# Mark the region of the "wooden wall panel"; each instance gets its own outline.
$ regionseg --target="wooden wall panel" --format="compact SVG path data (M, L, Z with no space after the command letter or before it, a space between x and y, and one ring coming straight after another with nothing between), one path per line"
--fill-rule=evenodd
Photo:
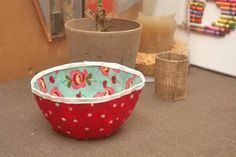
M47 41L34 8L32 0L10 0L6 1L2 0L0 3L0 68L0 83L24 77L31 75L42 70L56 65L61 64L68 62L67 48L65 39L61 39L50 43Z

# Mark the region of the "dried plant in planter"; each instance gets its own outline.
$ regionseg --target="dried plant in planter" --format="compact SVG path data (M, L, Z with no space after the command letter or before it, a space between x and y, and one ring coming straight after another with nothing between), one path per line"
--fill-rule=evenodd
M117 18L113 18L105 13L105 9L100 0L97 4L97 9L93 10L92 9L85 12L89 18L85 18L73 19L66 22L65 27L67 38L68 43L69 53L73 62L83 61L85 60L102 61L119 63L127 66L133 68L135 67L137 53L139 47L142 28L142 25L136 21L131 20L127 19Z
M111 18L111 14L107 15L103 7L103 0L98 0L97 3L97 11L95 12L89 9L84 13L91 19L95 20L96 22L96 31L105 32L105 31L109 31L109 27L110 28L114 26L107 26L106 28L105 23L107 23Z

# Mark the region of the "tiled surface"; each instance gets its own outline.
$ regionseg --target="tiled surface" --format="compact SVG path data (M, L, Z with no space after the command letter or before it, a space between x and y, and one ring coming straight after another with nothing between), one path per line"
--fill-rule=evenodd
M79 141L62 136L54 132L41 114L31 94L30 89L29 79L22 80L0 85L0 157L7 157L15 156L20 157L42 156L47 157L77 156L102 157L128 157L132 156L137 157L214 157L236 157L236 79L207 71L193 67L190 71L189 79L188 94L186 100L174 103L160 101L154 95L154 88L153 84L146 84L146 85L135 110L130 118L120 130L114 135L106 139L91 141Z

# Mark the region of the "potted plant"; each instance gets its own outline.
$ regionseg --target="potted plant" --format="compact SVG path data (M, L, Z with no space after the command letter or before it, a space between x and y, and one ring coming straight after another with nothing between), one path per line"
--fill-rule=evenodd
M68 44L69 52L73 61L82 61L86 60L115 62L134 68L135 66L137 53L139 48L142 26L139 22L126 19L116 18L112 18L108 16L103 8L103 0L97 0L97 8L96 12L89 10L85 14L89 16L87 18L73 19L66 22L65 27Z

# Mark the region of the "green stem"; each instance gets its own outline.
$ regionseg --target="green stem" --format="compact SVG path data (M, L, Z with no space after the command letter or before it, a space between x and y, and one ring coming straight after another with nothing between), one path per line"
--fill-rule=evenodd
M68 80L64 80L64 81L61 82L63 83L68 82Z
M97 0L97 6L101 8L103 7L103 0Z

